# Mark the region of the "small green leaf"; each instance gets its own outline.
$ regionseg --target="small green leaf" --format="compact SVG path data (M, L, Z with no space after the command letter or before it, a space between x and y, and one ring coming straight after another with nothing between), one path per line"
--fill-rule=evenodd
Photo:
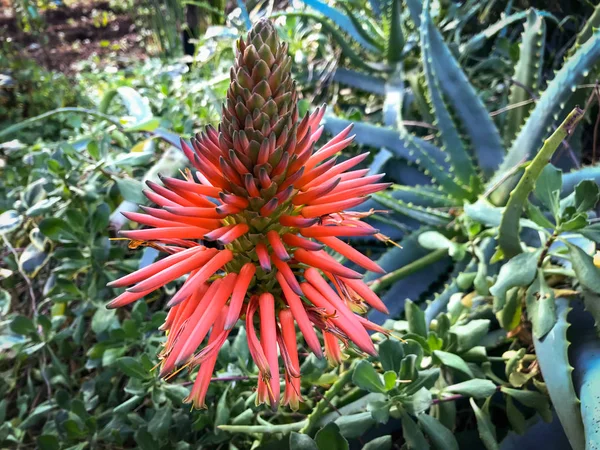
M290 432L290 440L289 442L290 450L318 450L317 444L315 442L312 438L305 434L301 434L296 432Z
M145 428L140 428L142 429L137 430L134 436L136 442L141 450L155 450L159 447L158 443L154 440L152 436Z
M490 293L498 298L494 303L494 309L496 312L503 308L506 301L506 294L512 287L528 286L532 283L537 273L537 263L541 253L541 249L536 250L538 251L521 253L511 259L501 267L496 283L490 289Z
M397 373L400 369L400 365L401 361L404 356L404 351L402 345L398 340L387 339L379 344L379 359L384 370L387 371L392 371Z
M424 413L417 416L419 422L421 426L430 438L433 445L437 450L459 450L459 447L453 433L447 428L437 419Z
M474 319L464 325L455 325L449 331L457 337L458 351L460 352L468 350L480 343L483 338L489 331L490 321L487 319Z
M126 200L137 204L146 202L146 198L143 194L143 184L138 180L130 178L118 178L116 182L122 197Z
M444 391L446 391L471 397L478 398L488 398L496 392L496 385L492 381L485 379L472 379L467 381L449 386L444 388Z
M55 241L61 238L67 238L74 239L72 232L71 234L72 227L70 227L68 223L62 219L54 217L50 217L45 219L40 223L39 228L42 233L47 237Z
M562 232L566 232L578 230L584 228L588 223L588 217L586 213L578 213L570 218L570 219L566 221L561 223L559 229Z
M155 130L160 124L160 119L152 117L145 120L138 122L134 125L126 128L122 131L127 132L144 131L151 132Z
M1 214L0 215L0 234L6 234L17 229L21 224L23 220L22 216L18 212L14 210L8 210Z
M402 411L402 415L401 419L402 425L403 436L407 444L409 450L429 450L430 447L421 430L413 420L406 412Z
M394 371L386 371L383 375L385 387L388 391L392 389L396 386L397 377L397 373Z
M220 397L217 406L215 416L214 425L216 430L218 426L222 425L227 424L230 414L230 410L227 404L227 399L228 389L225 390Z
M508 396L506 399L506 408L507 416L513 430L520 435L524 434L527 428L526 420L523 414L519 409L514 403L512 397Z
M337 418L334 422L339 428L340 434L344 437L350 439L358 438L369 430L377 422L373 417L371 412L361 412L363 413L344 415Z
M371 363L365 360L361 360L357 365L354 371L352 379L354 384L359 387L370 392L379 393L386 393L386 388L382 381L380 376L373 367Z
M514 389L502 386L501 391L517 400L519 402L528 407L535 409L547 423L552 422L552 414L547 396L538 392L527 390Z
M401 398L401 402L406 409L408 413L413 415L417 415L428 410L431 406L433 401L431 392L427 388L423 387L415 393L409 397Z
M148 429L150 433L156 440L160 440L166 436L171 425L172 419L172 410L169 405L165 405L157 410L154 415L148 424Z
M58 439L55 435L46 434L38 437L37 441L39 450L60 450L60 443Z
M347 441L341 434L339 428L335 423L331 422L316 433L315 441L319 450L348 450L349 446Z
M559 209L560 195L562 187L562 171L556 168L551 164L547 164L543 169L535 185L534 194L539 201L549 210L550 210L556 218L559 214Z
M417 362L418 358L417 355L412 354L405 357L401 361L399 373L399 380L405 382L410 380L411 381L415 380L418 376Z
M565 242L568 248L572 266L578 280L584 287L596 293L600 294L600 270L594 264L592 257L586 253L583 249L566 241Z
M116 310L99 307L95 312L92 318L91 325L92 330L97 334L103 333L110 328L113 323L116 319Z
M527 210L527 214L531 220L540 226L546 229L554 229L555 225L549 220L537 206L528 201L526 205Z
M427 337L427 328L424 311L415 303L407 299L405 303L405 312L408 323L409 332L416 334L425 338Z
M437 350L433 352L435 357L439 360L442 365L455 369L472 378L475 378L471 370L463 359L459 356L452 353Z
M600 197L600 191L596 182L592 180L582 180L575 188L575 205L577 212L584 213L594 208L596 205Z
M141 380L148 379L150 376L149 372L145 370L140 362L135 359L131 357L124 357L117 359L116 364L123 373L130 377L136 378Z
M492 422L486 407L482 411L478 406L473 398L470 398L469 400L476 417L479 435L487 450L498 450L499 448L496 438L495 428Z
M595 242L600 242L600 223L594 223L594 224L586 226L586 227L578 231L581 234L585 237Z
M362 447L363 450L390 450L392 447L392 440L391 436L381 436L370 441Z
M539 268L537 277L527 291L526 300L528 318L532 323L533 333L536 338L540 339L548 333L552 328L557 320L554 291L546 284L543 270Z
M34 324L31 319L22 315L18 315L13 318L10 324L11 330L15 333L23 335L27 335L31 333L35 333L36 331Z

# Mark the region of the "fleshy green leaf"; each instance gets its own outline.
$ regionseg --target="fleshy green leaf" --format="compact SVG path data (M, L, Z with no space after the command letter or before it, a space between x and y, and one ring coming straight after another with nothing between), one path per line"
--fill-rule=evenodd
M487 450L498 450L499 448L496 438L495 428L491 421L487 407L483 410L479 408L477 404L473 398L470 398L469 400L476 417L479 435Z
M134 358L130 357L122 357L116 360L116 364L119 369L128 376L142 380L150 377L149 372L145 370L139 361Z
M381 377L373 367L371 363L365 360L361 360L357 365L354 371L352 379L354 384L362 389L376 393L385 393L386 389Z
M453 433L447 428L437 419L424 413L417 416L419 422L421 426L430 438L431 441L436 450L459 450L459 447Z
M390 450L392 447L392 440L391 436L381 436L370 441L363 446L363 450Z
M568 248L572 266L576 274L577 280L586 288L596 293L600 294L600 269L594 266L593 258L578 246L574 245L567 241L565 241Z
M397 373L400 369L400 365L401 361L404 356L404 351L402 345L398 340L387 339L380 343L378 348L379 352L379 359L384 370L387 371L392 371Z
M496 385L492 381L485 379L473 379L464 382L445 387L444 391L450 392L476 398L484 398L489 397L496 392Z
M289 446L290 444L290 450L318 450L317 445L311 437L305 434L296 433L291 431L290 436Z
M547 284L545 279L543 269L538 269L538 275L527 291L526 297L527 313L528 320L531 320L533 333L536 338L541 338L547 334L553 327L557 319L555 305L555 299L554 292Z
M479 344L483 338L489 331L490 321L487 319L475 319L463 325L456 325L451 328L450 332L456 336L458 346L457 351L466 351Z
M406 300L405 305L406 316L410 332L423 337L427 337L427 326L425 322L425 316L423 310L416 304L410 300Z
M331 422L316 433L315 441L319 450L349 450L349 445L345 438L341 435L339 427L335 423Z
M406 412L402 411L402 415L401 419L402 425L403 436L408 446L408 450L429 450L430 448L429 444L425 438L421 430L413 420Z
M472 378L474 377L473 373L464 360L459 356L452 353L437 350L432 353L440 361L442 365L452 368Z
M549 210L557 217L558 216L559 208L560 196L562 188L562 172L551 164L547 164L543 169L534 187L534 193L537 199Z
M503 308L506 301L506 295L509 289L516 287L527 286L532 283L537 273L537 263L541 253L541 248L540 250L520 254L511 259L501 267L496 283L490 289L490 293L496 297L494 304L494 310L498 311Z

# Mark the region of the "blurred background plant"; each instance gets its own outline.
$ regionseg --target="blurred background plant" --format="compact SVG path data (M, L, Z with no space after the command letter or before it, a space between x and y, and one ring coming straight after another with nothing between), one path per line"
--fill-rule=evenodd
M598 443L595 407L596 373L598 273L591 256L598 240L597 219L598 64L600 52L600 8L583 1L570 2L373 0L224 3L220 1L37 2L1 0L0 37L0 353L0 446L4 448L290 448L294 449L365 448L375 449L526 448L533 441L550 449L585 449L585 442ZM242 325L219 354L217 379L208 392L209 411L190 411L180 403L188 393L190 376L184 373L167 384L152 371L164 337L156 330L165 318L164 300L174 292L176 282L131 308L111 312L103 307L115 294L105 283L156 259L157 251L110 239L129 224L120 213L144 202L143 183L186 168L177 136L191 136L202 124L218 124L236 40L258 16L272 15L293 59L302 113L323 102L330 106L324 129L332 134L353 120L356 144L344 158L366 146L373 152L363 166L397 184L393 189L366 202L366 208L389 211L376 216L373 223L402 248L360 239L352 243L389 271L385 276L365 275L390 308L392 316L369 315L391 332L373 334L381 356L364 360L350 348L342 365L334 369L301 349L304 402L296 413L282 408L275 412L254 406L256 369L251 362ZM570 133L556 137L551 160L527 162L556 130ZM578 126L559 127L577 103L585 112ZM536 188L515 184L524 171L537 180Z

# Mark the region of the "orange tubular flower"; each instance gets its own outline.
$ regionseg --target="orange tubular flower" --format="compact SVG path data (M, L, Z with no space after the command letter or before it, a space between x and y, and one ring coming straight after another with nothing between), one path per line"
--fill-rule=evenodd
M366 304L387 313L386 307L361 279L362 275L340 263L325 250L336 252L365 269L383 273L382 268L344 241L348 237L376 235L379 231L360 220L370 214L344 211L365 202L368 195L387 188L378 175L366 176L368 171L354 168L367 157L363 154L338 163L336 156L353 141L350 126L319 149L314 148L324 129L318 125L325 114L323 107L299 120L295 85L290 72L291 60L270 21L260 21L244 40L240 39L219 129L210 126L187 142L182 140L182 149L196 170L187 172L183 179L161 178L163 185L150 182L146 196L159 207L143 207L143 213L126 213L126 217L148 228L124 231L120 234L139 243L146 243L168 254L165 258L108 284L126 290L107 305L111 308L122 307L187 274L187 280L166 305L171 308L161 329L168 333L161 355L161 376L172 376L180 367L200 368L188 400L202 408L219 350L239 318L245 318L250 353L259 371L257 402L268 402L275 408L280 400L295 410L301 400L296 323L306 344L317 357L323 357L323 348L315 328L322 332L326 355L332 364L339 364L344 358L339 344L353 344L368 355L376 352L367 331L382 329L357 314L366 312ZM280 357L284 364L285 392L280 396Z

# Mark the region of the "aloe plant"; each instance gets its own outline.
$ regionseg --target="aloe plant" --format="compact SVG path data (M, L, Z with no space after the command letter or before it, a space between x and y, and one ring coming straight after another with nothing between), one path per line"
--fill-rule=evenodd
M557 121L565 116L564 108L575 96L576 86L586 80L600 57L600 34L589 24L585 25L563 66L544 90L539 91L543 83L540 65L544 52L544 24L546 15L532 9L528 11L521 38L520 53L513 78L517 81L509 96L511 102L523 102L525 92L539 92L537 101L524 109L512 108L501 127L495 123L460 65L459 61L435 25L429 10L430 1L423 4L411 0L407 2L413 22L419 31L421 62L425 76L426 96L436 130L433 139L425 139L412 133L398 120L398 130L365 123L355 124L356 142L370 147L387 149L394 156L378 169L385 172L398 183L392 190L375 196L375 201L365 204L367 208L386 207L392 215L380 216L380 228L394 237L402 236L409 229L415 230L415 236L421 235L420 226L442 229L447 236L466 235L456 220L468 204L503 206L517 180L521 165L536 152ZM410 274L402 267L407 262L416 263L424 257L431 259L432 255L422 255L422 246L417 245L415 252L409 243L401 261L385 255L381 262L388 262L384 267L390 274L384 276L395 283L385 301L392 302L400 292L409 289L412 298L418 298L427 293L435 282L440 281L455 263L445 253L437 252L438 265L420 280L421 288L417 293L412 279L402 279ZM600 170L587 168L566 174L564 178L565 195L569 194L580 179L597 178ZM325 128L335 134L349 124L347 120L331 116L326 118ZM410 80L403 80L400 90L407 84L414 87ZM407 242L414 242L415 237L408 233ZM391 248L390 255L398 254L399 250ZM396 306L396 314L402 311L401 307ZM402 108L397 107L400 120Z
M454 294L471 292L470 298L493 298L493 310L501 326L512 333L521 325L523 307L533 328L533 339L548 390L573 449L585 449L584 437L596 443L593 424L597 417L590 405L591 393L596 387L593 376L597 364L584 344L575 361L569 361L567 334L569 305L554 287L553 274L581 289L567 295L582 295L597 322L600 316L592 298L596 299L598 272L581 236L596 240L600 237L585 211L597 202L598 190L593 180L599 180L600 169L594 166L562 174L547 163L582 113L576 109L543 147L543 141L567 114L567 107L580 98L575 88L587 80L600 58L600 33L594 27L600 6L583 28L563 65L544 90L541 68L544 52L545 16L535 10L528 11L521 39L520 54L513 78L517 81L509 96L510 104L525 103L527 92L538 92L537 101L525 107L512 109L500 126L494 122L451 49L432 20L429 0L421 8L419 2L408 1L411 15L419 30L421 59L427 88L426 97L437 130L432 140L426 140L409 132L399 120L398 131L361 122L355 128L357 142L370 147L389 149L395 157L386 163L385 171L398 181L421 179L424 183L411 186L397 184L391 192L376 195L375 200L394 214L380 218L384 229L413 230L401 242L403 249L393 248L378 261L389 273L381 277L369 274L373 287L390 288L383 298L397 315L405 308L398 296L421 300L450 272L447 285L425 308L427 324L446 311ZM572 366L588 368L581 376L581 408L571 376ZM336 133L348 124L344 119L327 117L326 129ZM549 256L569 259L572 263L563 268L550 262ZM533 202L527 200L532 190L536 196ZM498 274L497 261L503 261L504 265Z

